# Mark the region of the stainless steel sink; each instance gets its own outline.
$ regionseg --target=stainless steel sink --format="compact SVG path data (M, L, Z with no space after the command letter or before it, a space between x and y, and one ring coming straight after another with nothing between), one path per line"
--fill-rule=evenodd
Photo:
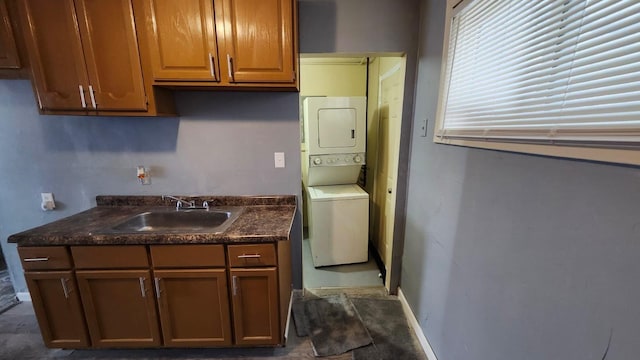
M224 208L213 208L208 210L198 209L185 209L183 210L165 209L150 211L138 214L110 228L100 231L103 233L151 233L155 232L160 233L220 233L226 230L240 214L242 207L226 207Z

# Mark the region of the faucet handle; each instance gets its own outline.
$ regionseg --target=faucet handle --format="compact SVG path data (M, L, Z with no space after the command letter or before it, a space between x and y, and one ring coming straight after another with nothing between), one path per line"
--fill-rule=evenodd
M203 201L202 207L207 210L209 210L210 207L208 201Z

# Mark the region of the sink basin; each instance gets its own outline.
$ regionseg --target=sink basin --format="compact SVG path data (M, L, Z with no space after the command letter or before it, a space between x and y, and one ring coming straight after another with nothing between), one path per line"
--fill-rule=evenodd
M205 210L199 209L170 210L166 209L154 211L150 211L138 214L108 229L101 231L104 233L151 233L155 232L162 233L220 233L226 230L240 214L241 207L234 208L230 208Z

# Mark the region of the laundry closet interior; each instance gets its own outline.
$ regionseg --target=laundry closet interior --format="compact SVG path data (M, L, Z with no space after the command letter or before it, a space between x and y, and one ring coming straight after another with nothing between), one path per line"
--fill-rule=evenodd
M303 253L303 285L307 288L363 287L388 285L392 258L395 199L405 74L405 57L401 54L373 54L342 56L335 54L302 54L300 65L301 78L300 91L301 162L304 228Z

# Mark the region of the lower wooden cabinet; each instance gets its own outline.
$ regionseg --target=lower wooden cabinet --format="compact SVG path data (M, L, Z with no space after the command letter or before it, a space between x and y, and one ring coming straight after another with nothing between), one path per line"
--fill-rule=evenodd
M18 247L38 322L46 345L53 348L129 348L174 347L274 346L284 343L284 331L291 288L290 280L289 243L284 241L279 244L254 244L232 245L213 244L193 245L132 245Z
M81 348L89 346L89 342L84 319L83 312L73 273L69 271L43 271L41 272L26 272L25 277L31 296L34 309L45 344L49 347L60 348Z
M232 285L232 297L235 337L236 344L247 345L271 345L278 344L280 340L280 330L278 312L278 291L277 270L274 266L270 268L245 268L231 269L230 274Z
M168 346L185 347L230 346L232 342L226 275L226 270L222 269L174 270L155 270L154 272L164 344Z
M148 270L97 270L95 271L77 271L76 275L93 347L152 347L161 345L151 274Z

